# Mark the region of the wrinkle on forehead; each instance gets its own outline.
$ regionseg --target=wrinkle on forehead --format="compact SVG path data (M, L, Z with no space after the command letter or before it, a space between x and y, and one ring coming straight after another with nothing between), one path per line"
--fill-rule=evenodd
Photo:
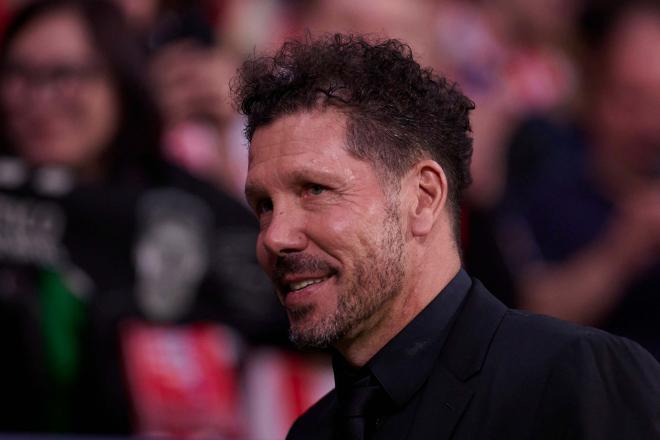
M365 174L379 173L369 161L356 157L346 146L345 118L341 113L334 111L318 111L287 115L257 130L253 139L246 186L248 198L294 187L302 183L310 182L324 183L346 197L364 190L366 185L376 184L382 193L386 192L381 182L364 179Z
M360 166L354 162L361 162L366 167L371 167L368 163L358 160L346 153L341 157L343 153L331 153L320 155L314 152L283 154L275 158L266 159L262 161L255 161L248 175L246 183L246 191L264 190L261 186L265 172L270 183L283 187L300 182L319 180L328 184L333 184L338 190L356 186L359 180L359 174L364 174L364 170L360 171ZM348 164L347 160L356 161Z
M346 117L338 111L331 109L325 110L303 111L279 117L269 124L259 128L255 132L249 150L249 161L248 170L255 164L273 157L280 157L284 158L288 156L302 154L307 152L311 154L324 156L330 159L337 158L339 151L333 148L323 148L331 145L312 145L319 139L328 139L328 143L341 138L343 151L348 152L346 141ZM268 142L260 140L265 136L269 138Z

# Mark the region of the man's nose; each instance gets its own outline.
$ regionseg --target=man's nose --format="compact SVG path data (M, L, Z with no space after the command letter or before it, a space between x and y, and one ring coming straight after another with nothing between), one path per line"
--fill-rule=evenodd
M270 223L262 233L262 241L267 250L273 255L279 256L294 252L298 252L304 250L307 245L307 236L304 229L304 216L295 209L289 209L284 208L274 210Z

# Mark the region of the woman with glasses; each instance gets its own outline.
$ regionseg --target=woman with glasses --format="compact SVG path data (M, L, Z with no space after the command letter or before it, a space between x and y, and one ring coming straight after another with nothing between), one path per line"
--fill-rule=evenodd
M112 178L113 174L123 172L122 168L133 165L152 166L158 159L160 124L155 105L147 89L139 50L119 14L111 5L100 2L49 1L36 3L19 12L6 31L0 49L0 103L4 124L4 147L11 150L32 165L55 164L68 167L85 180Z

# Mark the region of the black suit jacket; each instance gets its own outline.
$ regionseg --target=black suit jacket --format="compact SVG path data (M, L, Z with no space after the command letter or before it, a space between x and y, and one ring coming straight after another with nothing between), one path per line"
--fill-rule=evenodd
M509 309L491 295L478 281L474 279L472 287L457 315L448 337L425 384L419 392L419 405L406 435L397 437L381 429L375 436L376 440L397 438L454 440L473 439L528 439L532 440L557 439L645 439L660 439L660 366L650 354L633 342L595 329L573 325L559 320ZM334 389L296 421L286 439L332 439L337 403Z

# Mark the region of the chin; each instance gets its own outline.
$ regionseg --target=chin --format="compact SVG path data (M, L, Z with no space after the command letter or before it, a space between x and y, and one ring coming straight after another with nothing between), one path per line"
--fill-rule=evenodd
M307 316L300 316L300 311L296 311L297 316L292 316L290 311L289 313L290 324L289 337L292 343L301 349L324 349L334 345L342 338L335 321L333 317L326 317L318 319L313 319L311 310Z

